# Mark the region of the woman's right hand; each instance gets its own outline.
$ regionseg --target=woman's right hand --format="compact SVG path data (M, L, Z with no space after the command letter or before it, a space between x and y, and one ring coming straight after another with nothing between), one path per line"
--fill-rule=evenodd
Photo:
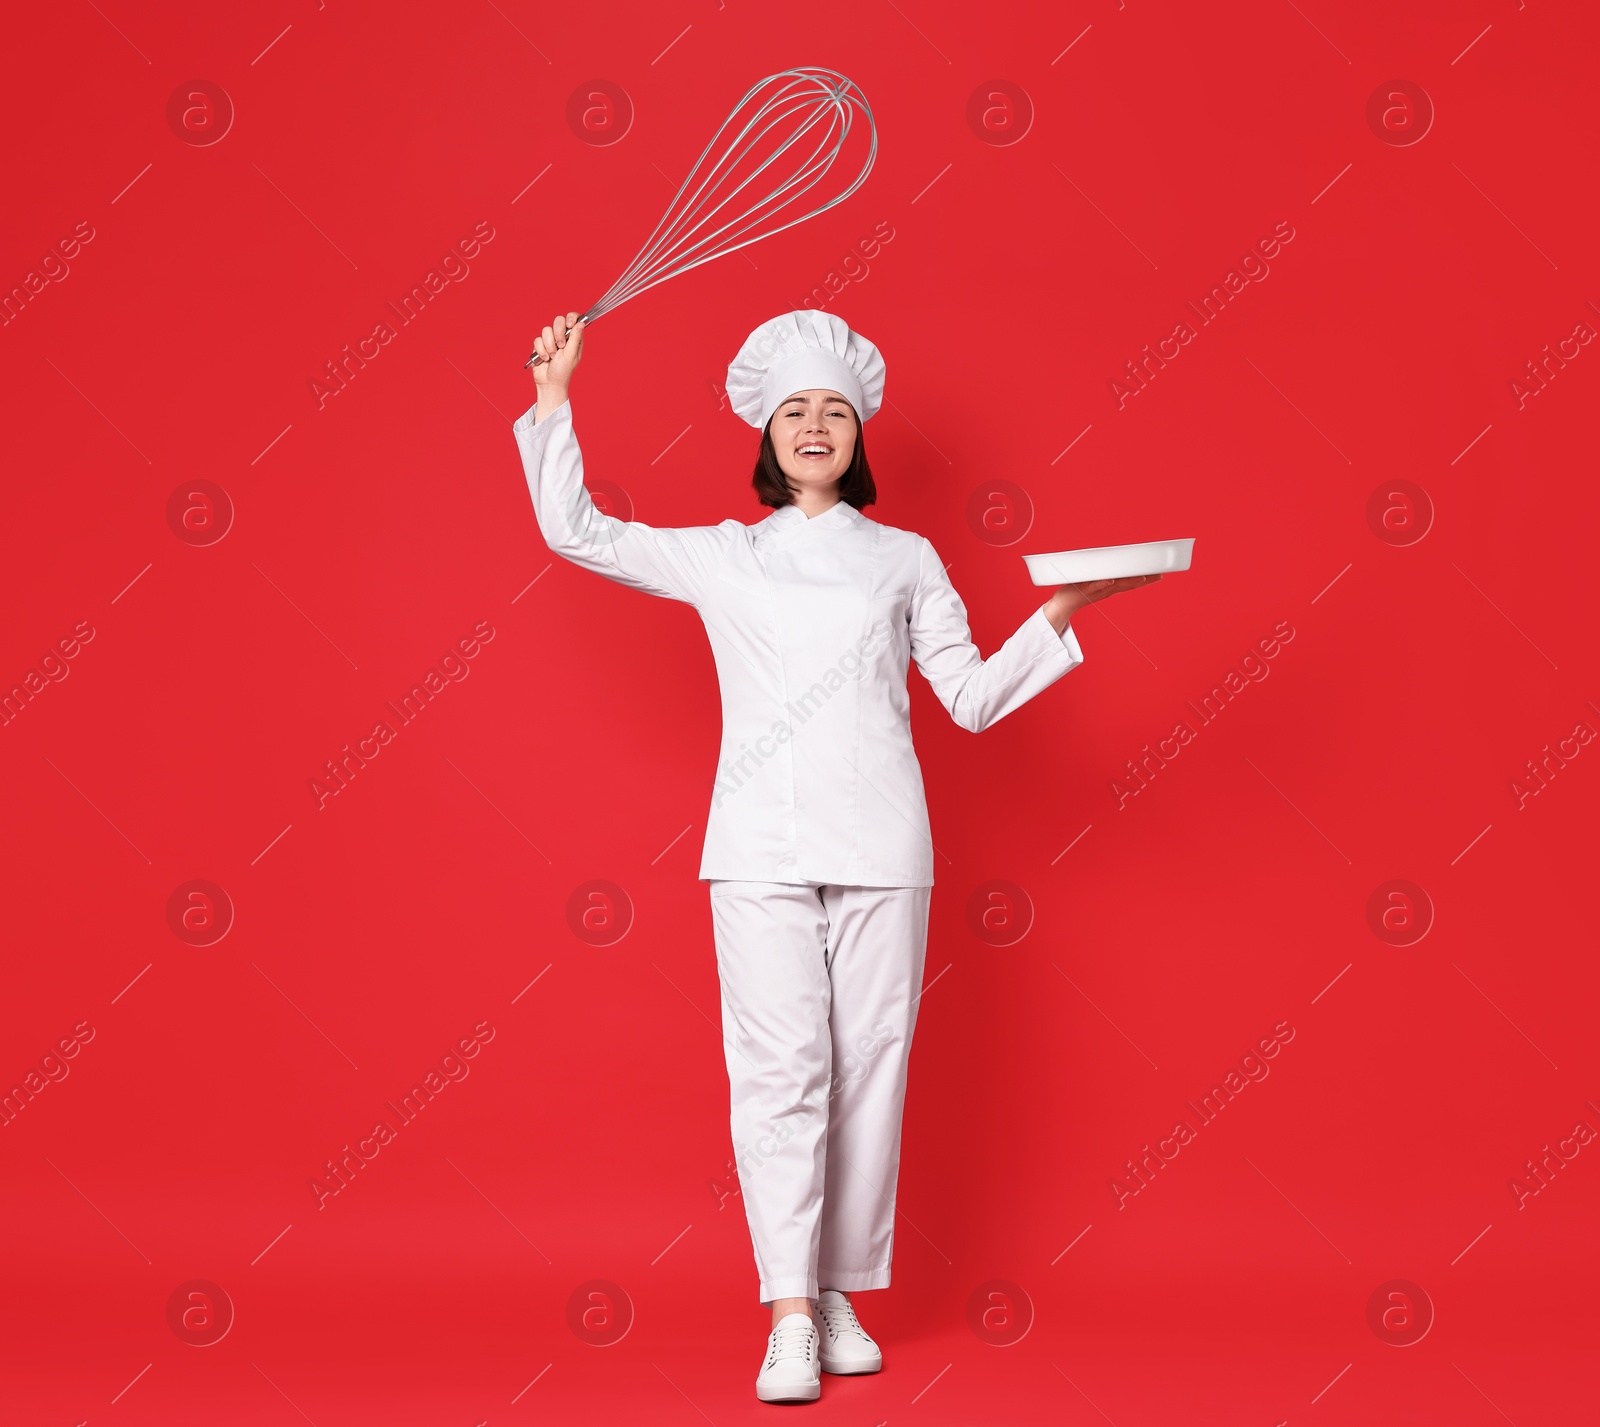
M552 397L554 405L564 400L573 373L581 358L585 325L576 311L563 315L557 315L534 340L534 351L542 360L530 368L541 402Z

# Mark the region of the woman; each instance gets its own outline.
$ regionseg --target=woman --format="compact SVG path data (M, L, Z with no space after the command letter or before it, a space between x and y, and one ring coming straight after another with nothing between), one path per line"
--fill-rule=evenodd
M724 706L721 750L699 877L709 883L731 1104L732 1138L771 1334L755 1388L764 1402L818 1399L821 1373L878 1372L882 1353L857 1320L848 1293L888 1286L906 1070L922 976L933 868L926 804L909 728L908 661L913 657L953 719L978 733L1083 662L1069 619L1081 606L1160 576L1063 585L986 661L971 642L964 607L926 538L874 522L860 512L876 500L861 429L881 403L885 366L878 350L834 315L800 310L772 320L752 333L727 372L731 407L762 434L753 485L773 513L759 523L663 529L601 515L587 495L568 394L585 338L577 312L556 317L535 341L537 403L513 424L537 518L549 548L583 567L644 592L693 603L707 627Z

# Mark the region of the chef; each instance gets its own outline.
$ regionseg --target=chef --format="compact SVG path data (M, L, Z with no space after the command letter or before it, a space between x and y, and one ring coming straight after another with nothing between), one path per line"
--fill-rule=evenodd
M761 521L665 529L603 515L588 496L568 388L585 340L579 315L557 316L535 341L537 402L513 424L541 533L552 551L621 585L693 604L707 629L720 684L724 728L698 878L709 883L735 1148L763 1302L773 1319L756 1393L764 1401L815 1401L822 1372L877 1372L882 1352L860 1325L848 1294L889 1285L903 1097L924 962L934 850L909 720L907 669L913 659L953 720L977 734L1084 662L1069 617L1084 604L1159 576L1062 586L985 660L971 640L964 606L930 541L864 515L877 496L861 430L883 402L886 363L877 348L833 314L809 310L778 316L752 332L727 370L726 392L733 411L762 434L752 484L772 513Z

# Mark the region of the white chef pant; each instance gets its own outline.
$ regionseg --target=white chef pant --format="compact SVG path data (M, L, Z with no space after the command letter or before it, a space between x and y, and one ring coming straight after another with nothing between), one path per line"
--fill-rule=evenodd
M736 1164L760 1278L760 1300L818 1296L819 1286L845 1291L888 1286L907 1065L924 967L931 887L873 887L710 880Z

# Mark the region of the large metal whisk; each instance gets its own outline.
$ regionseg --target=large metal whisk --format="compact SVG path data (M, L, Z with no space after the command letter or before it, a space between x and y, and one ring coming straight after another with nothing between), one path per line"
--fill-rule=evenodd
M717 131L670 204L668 210L627 269L582 318L587 323L665 280L792 227L842 202L860 186L870 172L877 150L877 133L871 110L859 88L845 76L825 68L806 67L782 71L753 86ZM842 191L806 211L788 217L802 198L826 179L839 160L858 115L867 124L869 143L859 171ZM752 202L745 189L760 191L775 180L777 184ZM524 366L532 367L545 360L535 352ZM797 143L800 155L780 163ZM718 153L730 128L737 131Z

